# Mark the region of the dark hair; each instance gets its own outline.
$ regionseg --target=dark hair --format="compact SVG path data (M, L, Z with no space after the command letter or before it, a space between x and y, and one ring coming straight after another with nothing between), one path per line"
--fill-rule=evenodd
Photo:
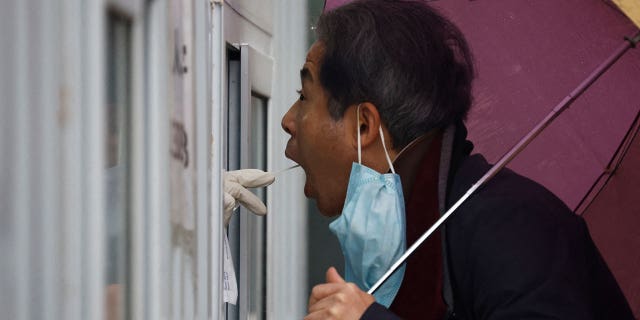
M435 128L444 128L450 124L464 120L471 104L471 85L474 75L473 61L467 43L459 29L435 10L421 1L359 0L322 14L317 25L317 39L325 45L325 53L320 68L320 82L330 95L329 112L334 119L341 119L349 105L367 101L376 105L392 136L394 148L402 148L414 139Z

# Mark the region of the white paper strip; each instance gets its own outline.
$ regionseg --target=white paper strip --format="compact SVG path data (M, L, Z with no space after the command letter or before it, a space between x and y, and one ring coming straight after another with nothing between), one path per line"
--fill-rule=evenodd
M224 261L223 276L223 301L230 304L236 305L238 296L237 282L234 267L227 236L226 232L225 230L224 239L224 250L223 257Z

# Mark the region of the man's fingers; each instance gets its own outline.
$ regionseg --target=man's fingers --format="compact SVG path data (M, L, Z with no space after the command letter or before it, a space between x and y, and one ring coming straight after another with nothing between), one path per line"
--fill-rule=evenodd
M304 319L308 320L317 319L359 319L370 304L376 300L372 296L365 293L353 283L346 283L333 266L327 270L326 277L327 283L315 286L312 291L309 299L308 314Z
M342 278L334 267L331 267L327 270L326 275L326 279L327 283L345 283L345 280Z
M317 310L313 312L311 312L306 316L305 316L303 320L334 320L343 319L341 316L342 308L339 308L342 306L333 306L335 307Z
M252 193L237 182L227 181L225 184L225 192L234 198L248 209L254 213L260 215L265 215L267 211L266 207L259 198Z
M226 173L228 176L229 180L237 182L241 185L245 187L251 188L258 187L263 187L271 184L275 180L275 176L272 173L263 171L258 169L242 169L240 170L231 171Z
M331 283L323 284L314 286L310 295L309 300L309 308L316 303L321 300L330 295L339 291L343 287L339 284Z
M319 310L326 309L334 308L342 303L344 303L346 298L344 294L339 291L326 297L309 306L308 311L310 314Z
M310 308L319 301L330 295L331 295L339 291L343 286L345 282L334 267L330 267L327 271L326 276L327 283L318 285L315 286L312 290L309 301L309 308Z
M336 319L334 315L331 315L330 310L319 310L309 314L305 316L303 320L327 320Z

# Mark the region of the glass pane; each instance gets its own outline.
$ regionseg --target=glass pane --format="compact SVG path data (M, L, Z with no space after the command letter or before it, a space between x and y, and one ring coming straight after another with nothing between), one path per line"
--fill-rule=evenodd
M239 52L230 50L227 53L229 57L228 66L228 83L227 136L227 170L235 170L240 169L240 148L241 123L240 102L240 71ZM240 274L240 218L239 211L242 209L238 209L233 215L228 228L228 237L237 283L239 287L242 274ZM240 319L240 313L239 304L245 303L239 298L238 305L227 304L227 311L226 320L232 320Z
M253 257L253 261L248 269L249 287L251 290L248 308L248 319L252 320L257 319L266 319L266 221L264 217L249 215L249 232L245 235L246 241L250 242L250 257ZM250 162L251 168L255 168L267 171L267 147L266 107L267 105L266 100L253 96L251 100L251 131L252 129ZM251 190L266 204L266 188L258 188Z
M106 320L119 319L125 319L127 310L126 299L128 280L128 234L127 229L129 214L128 196L129 185L128 181L129 159L129 128L128 117L131 104L130 90L131 86L130 80L131 42L130 36L131 26L128 20L116 14L109 14L107 18L106 39L106 72L105 145L106 164L105 173L106 178L105 195L106 214L105 221L106 230L105 234L106 254L105 261L106 265L105 276L105 316Z

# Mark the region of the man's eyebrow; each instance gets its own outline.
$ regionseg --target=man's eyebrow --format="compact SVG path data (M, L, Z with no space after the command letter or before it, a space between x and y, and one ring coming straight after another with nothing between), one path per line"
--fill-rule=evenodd
M308 68L305 67L300 70L300 77L302 82L304 82L306 80L312 82L313 82L313 78L311 73Z

